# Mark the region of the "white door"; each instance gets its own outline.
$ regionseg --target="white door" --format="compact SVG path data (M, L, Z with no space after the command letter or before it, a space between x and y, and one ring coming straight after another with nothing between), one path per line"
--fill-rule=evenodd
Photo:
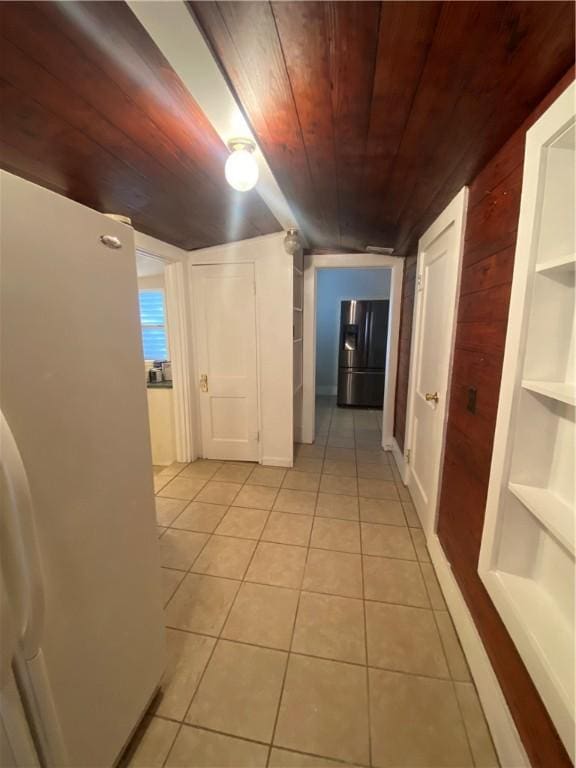
M415 310L410 379L408 430L409 464L408 485L425 532L428 537L435 529L440 474L443 451L449 379L452 357L467 195L467 188L463 189L419 240Z
M254 265L250 263L198 266L192 267L195 305L198 385L200 393L200 401L203 453L205 458L254 461L259 459L259 438L257 388L256 309Z

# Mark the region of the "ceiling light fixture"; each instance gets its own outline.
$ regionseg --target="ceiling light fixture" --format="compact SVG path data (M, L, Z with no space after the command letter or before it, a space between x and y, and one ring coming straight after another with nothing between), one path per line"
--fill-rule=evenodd
M287 229L286 235L284 239L284 245L285 249L288 254L293 256L301 250L302 246L297 229L293 228Z
M252 139L234 138L227 143L231 153L226 161L225 168L225 176L228 183L235 189L242 192L248 191L256 185L259 175L258 165L254 153L256 146Z

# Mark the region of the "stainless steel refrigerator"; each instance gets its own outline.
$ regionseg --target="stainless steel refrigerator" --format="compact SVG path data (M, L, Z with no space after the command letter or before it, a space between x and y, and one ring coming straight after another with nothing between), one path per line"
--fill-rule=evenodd
M341 302L341 315L339 345L339 362L337 400L338 406L360 406L381 408L383 404L388 330L389 300L349 300Z

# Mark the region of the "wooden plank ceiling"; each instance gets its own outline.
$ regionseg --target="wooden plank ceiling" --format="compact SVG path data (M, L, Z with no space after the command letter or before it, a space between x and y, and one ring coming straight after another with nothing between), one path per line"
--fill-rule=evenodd
M136 228L170 243L190 249L246 238L282 229L256 193L235 193L224 180L223 169L228 150L174 72L127 6L122 2L3 3L0 8L0 93L2 113L0 125L0 166L101 211L130 215Z
M314 249L362 249L369 244L395 247L399 256L408 252L420 234L465 182L472 178L569 67L574 57L574 5L569 2L222 2L188 3L242 106L278 182ZM124 2L0 3L1 166L98 209L130 215L138 229L185 248L197 248L280 230L279 225L256 193L236 193L224 182L223 169L227 150L188 91Z
M241 104L277 180L312 243L317 249L362 249L368 244L394 246L398 255L409 253L420 235L464 184L468 183L568 69L574 60L574 3L567 2L192 2L188 3Z

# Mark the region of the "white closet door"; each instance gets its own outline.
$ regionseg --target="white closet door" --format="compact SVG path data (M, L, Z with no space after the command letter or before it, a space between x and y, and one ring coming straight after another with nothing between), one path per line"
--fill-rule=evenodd
M408 443L410 452L408 485L427 537L434 532L438 499L440 470L443 452L449 376L452 355L467 192L464 188L420 239L417 266L418 277L415 307L415 325L410 373Z
M253 263L192 266L196 325L197 368L201 418L203 452L204 458L254 461L259 459L259 447L255 283Z

